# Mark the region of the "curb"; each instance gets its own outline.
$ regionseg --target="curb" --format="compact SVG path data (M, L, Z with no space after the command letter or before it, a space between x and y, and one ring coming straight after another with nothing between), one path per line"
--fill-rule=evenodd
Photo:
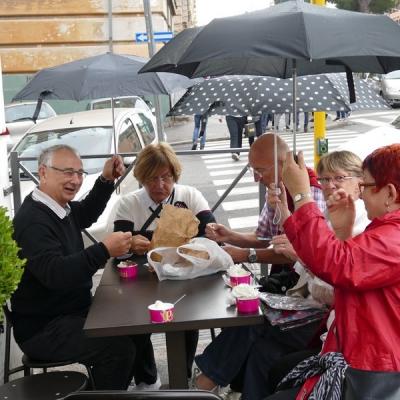
M339 124L331 123L328 125L326 125L326 130L329 130L335 128L341 128L350 125L352 125L351 121L345 121ZM188 145L192 144L192 140L184 140L182 141L168 142L171 146ZM221 137L218 137L208 138L206 142L210 142L224 140L229 139L229 136L225 136ZM288 131L284 133L291 133L291 131ZM309 131L308 133L313 133L313 131ZM168 134L167 132L167 136L168 138Z

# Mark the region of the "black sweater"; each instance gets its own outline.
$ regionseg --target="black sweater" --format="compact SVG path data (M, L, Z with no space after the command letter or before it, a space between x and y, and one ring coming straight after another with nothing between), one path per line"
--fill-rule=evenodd
M42 203L32 199L31 195L27 196L14 219L14 237L21 250L20 255L27 260L22 278L18 288L11 298L14 326L14 336L19 343L28 339L38 332L50 321L60 315L73 314L85 316L91 303L91 297L92 277L99 267L103 266L109 257L109 253L103 243L94 244L85 249L81 233L82 229L88 227L97 220L103 211L113 191L113 185L97 180L93 188L86 198L80 202L70 202L71 213L61 220L52 210Z

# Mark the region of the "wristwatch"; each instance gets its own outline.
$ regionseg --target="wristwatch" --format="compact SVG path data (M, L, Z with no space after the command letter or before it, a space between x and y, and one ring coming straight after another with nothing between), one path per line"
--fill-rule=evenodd
M300 193L296 194L293 198L294 203L297 203L306 198L311 198L312 196L313 195L309 192L307 193Z
M251 263L253 263L257 262L257 257L256 250L254 248L250 248L249 251L248 257L248 261Z

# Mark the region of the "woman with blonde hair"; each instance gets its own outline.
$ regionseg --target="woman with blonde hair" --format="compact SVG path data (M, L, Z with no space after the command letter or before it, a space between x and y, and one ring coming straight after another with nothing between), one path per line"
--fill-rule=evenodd
M175 152L169 144L163 142L148 145L138 154L133 172L134 175L143 188L127 194L118 201L114 225L114 231L132 232L131 252L141 255L146 253L149 249L152 236L157 224L158 217L163 204L170 204L180 208L190 209L200 222L198 236L203 236L207 224L216 221L204 196L194 187L178 184L179 179L182 171L182 167ZM137 388L158 388L157 375L152 345L150 341L147 349L143 349L143 357L137 357L138 363L137 370L140 371L134 375ZM191 371L198 340L198 331L186 331L187 375L191 378ZM144 365L140 365L140 360L144 361Z

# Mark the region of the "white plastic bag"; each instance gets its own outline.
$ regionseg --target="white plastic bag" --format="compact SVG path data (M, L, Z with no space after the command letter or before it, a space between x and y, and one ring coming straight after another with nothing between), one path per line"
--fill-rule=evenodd
M221 248L217 243L206 238L194 238L187 244L177 247L162 247L151 250L147 256L148 262L154 269L160 281L168 279L175 280L193 279L200 276L209 275L219 271L228 269L233 263L231 256ZM208 253L208 259L200 258L182 252L183 249L189 249ZM155 252L163 258L160 262L154 261L151 256Z

